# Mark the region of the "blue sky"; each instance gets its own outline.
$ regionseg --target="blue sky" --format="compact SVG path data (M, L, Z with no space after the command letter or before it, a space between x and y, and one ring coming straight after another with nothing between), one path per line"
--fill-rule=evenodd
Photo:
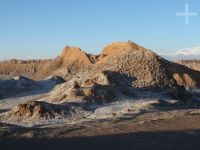
M87 52L96 54L101 52L104 46L115 41L124 41L131 40L137 43L153 50L157 52L171 55L178 49L200 46L200 1L194 0L109 0L0 0L0 59L22 58L26 59L37 58L53 58L57 56L65 45L76 46L80 47ZM185 26L185 17L176 17L176 12L185 12L185 3L189 3L189 11L198 13L198 16L189 18L189 25Z

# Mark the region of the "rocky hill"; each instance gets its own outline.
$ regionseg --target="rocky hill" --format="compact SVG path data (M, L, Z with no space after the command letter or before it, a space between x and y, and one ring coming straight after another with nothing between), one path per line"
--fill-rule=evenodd
M98 76L102 76L102 73L109 78L109 77L113 78L107 80L116 80L110 82L119 82L125 84L131 85L131 86L139 88L144 87L174 87L176 84L181 85L195 87L200 87L200 72L186 67L182 65L168 61L164 59L152 51L144 48L130 41L128 42L119 42L113 43L105 47L100 55L96 56L92 64L91 62L82 69L78 70L77 76L78 78L74 80L85 80L95 78L92 80L100 80Z
M164 60L159 56L150 50L148 50L134 43L129 41L130 42L123 42L113 43L110 45L105 47L102 53L99 57L96 63L92 64L81 71L80 75L85 74L87 78L94 78L103 72L108 78L109 81L115 84L126 84L130 86L138 88L147 87L172 87L176 85L175 81L165 66Z
M93 61L92 55L90 55L86 53L79 48L75 47L66 46L62 51L62 53L55 59L45 67L45 69L38 72L32 77L35 79L43 79L51 75L57 75L62 76L66 78L70 76L75 74L79 69L87 65L92 63Z
M171 91L177 99L182 99L186 98L185 91L180 85L185 85L179 81L174 76L173 68L179 67L179 65L168 61L164 59L150 50L144 48L134 43L129 41L130 42L123 42L113 43L105 47L102 53L97 57L93 63L89 63L85 66L79 69L75 75L67 80L69 81L56 88L51 92L52 96L50 97L48 102L62 102L67 101L67 102L76 100L80 101L84 100L88 102L104 102L117 99L122 99L126 97L132 97L134 94L134 89L163 90L171 90ZM178 74L184 73L179 71Z

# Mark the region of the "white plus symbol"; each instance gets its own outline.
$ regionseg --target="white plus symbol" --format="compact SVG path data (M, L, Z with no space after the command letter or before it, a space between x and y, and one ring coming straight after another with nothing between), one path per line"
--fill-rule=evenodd
M178 13L175 15L180 16L184 16L185 18L185 25L189 25L189 17L192 16L197 16L197 13L190 13L189 11L189 7L187 3L185 5L185 10L186 8L185 13Z

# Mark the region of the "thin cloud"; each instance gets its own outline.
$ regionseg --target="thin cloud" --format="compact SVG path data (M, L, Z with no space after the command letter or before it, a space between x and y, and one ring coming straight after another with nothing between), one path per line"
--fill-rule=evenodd
M195 47L191 48L187 48L176 51L176 53L174 54L179 55L189 56L192 55L200 55L200 47Z

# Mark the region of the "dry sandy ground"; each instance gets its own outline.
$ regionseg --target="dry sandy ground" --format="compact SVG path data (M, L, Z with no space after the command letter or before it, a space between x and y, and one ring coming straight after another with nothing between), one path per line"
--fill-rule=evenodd
M66 149L73 150L105 150L103 149L114 150L153 149L153 150L160 149L199 149L200 145L200 111L197 109L183 109L179 110L166 110L158 112L145 113L141 115L133 115L126 118L106 119L84 122L79 124L65 125L66 124L51 128L27 128L15 127L3 124L1 124L1 132L0 145L1 149L25 149L32 150L45 149L49 150L54 149L62 150Z

